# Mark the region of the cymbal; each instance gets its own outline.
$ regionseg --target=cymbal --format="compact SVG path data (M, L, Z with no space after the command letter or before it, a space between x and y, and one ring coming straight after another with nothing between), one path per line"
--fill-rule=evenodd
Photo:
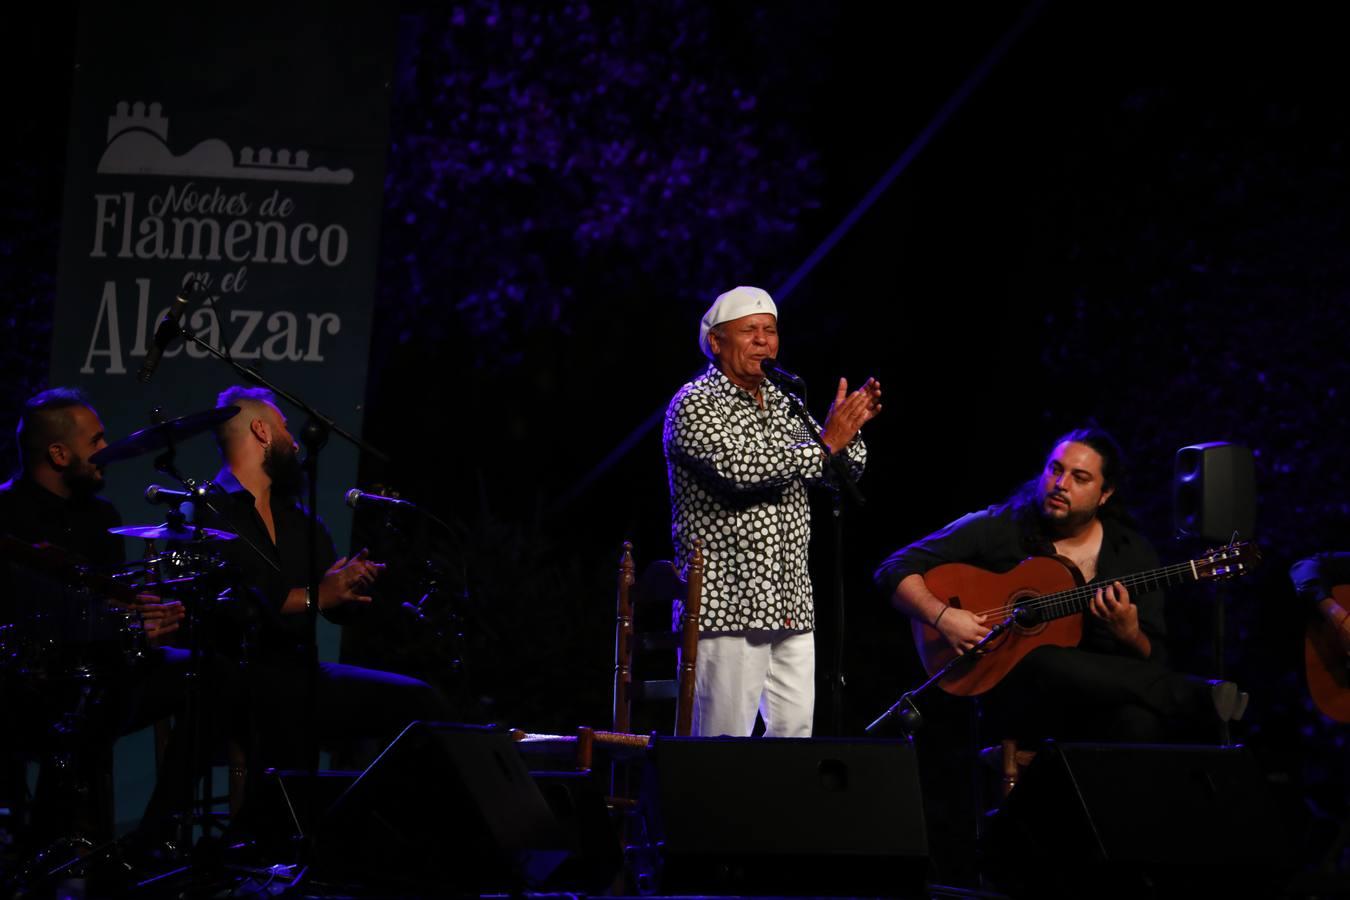
M91 456L88 460L96 465L105 465L165 449L183 440L208 430L236 415L240 411L238 406L226 406L188 415L147 427L108 445Z
M237 535L231 532L217 529L184 526L177 528L164 524L150 526L146 525L118 526L107 529L110 533L149 540L165 540L181 542L223 541L236 539Z

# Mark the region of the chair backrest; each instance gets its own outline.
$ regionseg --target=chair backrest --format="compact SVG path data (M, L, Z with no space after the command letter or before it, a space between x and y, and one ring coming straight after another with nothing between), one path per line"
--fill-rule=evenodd
M676 712L673 733L681 737L691 732L703 566L702 542L696 539L687 582L670 560L652 563L637 580L631 543L625 542L618 575L613 727L616 732L629 732L633 726L633 702L675 700ZM671 608L677 600L683 605L679 631L672 631ZM661 663L670 664L666 671L674 670L674 677L656 678L649 677ZM670 663L678 647L678 663Z

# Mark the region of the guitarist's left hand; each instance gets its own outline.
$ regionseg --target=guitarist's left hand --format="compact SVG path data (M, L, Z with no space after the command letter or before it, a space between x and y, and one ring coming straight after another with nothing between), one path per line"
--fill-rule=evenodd
M1350 656L1350 612L1336 602L1333 597L1327 597L1319 603L1319 608L1328 622L1342 649Z
M1097 590L1090 603L1091 614L1105 623L1113 636L1124 645L1133 649L1146 659L1151 653L1151 643L1139 626L1138 607L1131 602L1128 590L1121 582L1116 581Z

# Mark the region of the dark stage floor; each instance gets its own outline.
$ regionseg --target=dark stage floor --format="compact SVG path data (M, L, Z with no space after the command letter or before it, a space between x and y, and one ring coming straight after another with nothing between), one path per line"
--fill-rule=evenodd
M569 740L521 741L504 729L423 722L414 723L362 771L265 770L228 827L221 816L187 854L131 837L96 848L59 844L42 860L0 841L0 863L8 863L0 897L263 897L693 896L1094 897L1350 897L1350 829L1331 815L1311 816L1299 796L1269 779L1246 746L1043 742L1003 798L994 771L963 771L966 781L989 782L977 805L953 814L953 789L930 771L920 779L921 756L909 741L841 739L655 738L638 749L611 750L586 771L556 771L557 751L573 752Z

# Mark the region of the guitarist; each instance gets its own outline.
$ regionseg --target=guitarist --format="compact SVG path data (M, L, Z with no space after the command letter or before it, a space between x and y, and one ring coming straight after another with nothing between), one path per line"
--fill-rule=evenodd
M1299 597L1310 610L1304 644L1304 659L1307 689L1314 704L1325 716L1342 723L1350 723L1350 608L1350 552L1324 552L1295 562L1290 571L1290 576Z
M1087 583L1098 585L1086 613L1082 640L1078 647L1040 646L1030 652L989 694L986 710L1005 720L1008 733L1030 732L1026 737L1152 741L1192 737L1198 727L1240 718L1248 699L1230 682L1212 682L1171 671L1165 664L1164 598L1160 590L1135 596L1115 578L1160 566L1153 546L1132 527L1119 498L1124 459L1117 443L1105 430L1091 426L1070 431L1055 442L1042 471L1004 504L969 514L891 555L874 575L900 611L935 628L958 654L971 650L996 622L952 605L929 591L923 574L943 563L964 563L995 572L1006 572L1031 555L1058 555L1073 563Z
M1333 595L1333 588L1350 583L1350 552L1326 552L1298 561L1291 567L1290 575L1299 596L1310 607L1315 607L1328 624L1330 632L1334 635L1341 649L1350 655L1350 611L1339 604Z

